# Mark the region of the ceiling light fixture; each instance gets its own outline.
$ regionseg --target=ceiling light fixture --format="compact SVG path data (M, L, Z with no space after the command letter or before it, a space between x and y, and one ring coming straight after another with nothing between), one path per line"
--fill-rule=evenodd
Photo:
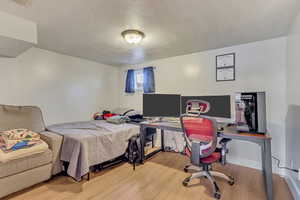
M121 33L121 34L126 41L127 42L130 44L137 44L141 42L145 36L146 35L142 32L138 30L130 29L128 30L126 30Z

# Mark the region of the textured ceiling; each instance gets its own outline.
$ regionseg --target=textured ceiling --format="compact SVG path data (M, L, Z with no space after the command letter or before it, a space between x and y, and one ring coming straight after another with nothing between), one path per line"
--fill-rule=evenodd
M80 57L111 65L128 65L156 59L191 53L206 50L262 40L286 35L289 25L299 10L299 0L34 0L26 6L20 5L11 0L0 0L0 10L38 22L38 47L69 55ZM124 29L139 29L147 35L144 41L138 46L130 45L123 41L120 34Z

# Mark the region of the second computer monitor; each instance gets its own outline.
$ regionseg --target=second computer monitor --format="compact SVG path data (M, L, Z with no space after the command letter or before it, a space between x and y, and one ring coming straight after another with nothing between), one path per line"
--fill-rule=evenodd
M173 94L144 94L143 97L143 115L146 117L180 117L181 113L181 95Z
M181 99L182 105L182 113L185 113L186 111L186 102L189 100L202 100L206 101L210 103L210 110L206 113L202 115L205 115L218 118L231 118L231 108L230 95L225 95L223 96L182 96L182 101Z

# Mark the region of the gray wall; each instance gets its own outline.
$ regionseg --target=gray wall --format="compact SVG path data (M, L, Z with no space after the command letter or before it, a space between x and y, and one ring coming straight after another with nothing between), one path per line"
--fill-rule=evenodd
M300 154L299 156L300 148L300 91L299 87L300 83L300 64L299 60L300 56L300 12L292 24L291 29L288 36L287 43L287 92L288 112L286 118L286 165L293 168L300 169ZM297 173L291 172L287 172L287 176L290 182L289 183L291 187L293 194L300 198L300 182Z

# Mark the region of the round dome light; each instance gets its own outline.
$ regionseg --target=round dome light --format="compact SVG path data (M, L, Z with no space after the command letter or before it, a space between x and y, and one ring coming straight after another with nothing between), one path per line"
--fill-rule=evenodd
M146 35L142 32L138 30L130 29L131 30L126 30L121 33L121 34L127 43L128 42L130 44L137 44L141 42L145 36Z

